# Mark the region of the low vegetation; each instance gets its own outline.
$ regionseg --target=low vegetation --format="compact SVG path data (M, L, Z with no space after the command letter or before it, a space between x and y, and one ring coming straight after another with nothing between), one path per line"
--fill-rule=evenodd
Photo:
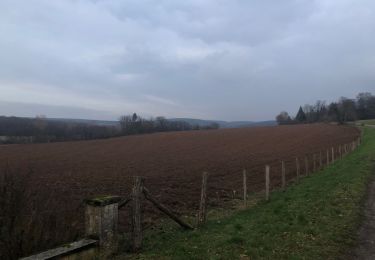
M367 181L374 170L375 150L375 129L365 129L363 143L356 151L348 155L342 160L336 162L322 171L303 179L300 184L293 185L285 192L273 192L270 202L259 202L256 206L219 221L210 221L201 229L191 232L181 231L177 229L167 233L163 230L146 239L143 254L131 256L137 259L257 259L335 259L346 256L350 248L355 244L356 232L360 219L361 204L365 194Z
M357 125L375 125L375 119L371 119L373 120L363 120L357 121Z

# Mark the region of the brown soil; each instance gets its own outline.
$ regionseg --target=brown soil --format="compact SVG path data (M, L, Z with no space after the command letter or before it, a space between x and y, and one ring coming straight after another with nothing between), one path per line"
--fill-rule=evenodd
M242 169L246 168L249 172L248 181L248 189L249 193L264 190L264 165L271 164L271 185L276 188L280 183L280 161L285 159L287 168L287 177L290 181L295 175L295 156L301 157L301 170L304 174L304 157L308 155L310 171L313 167L312 154L323 151L323 163L325 163L327 149L353 141L359 134L357 128L324 124L304 125L199 131L164 133L124 137L102 140L41 144L0 146L0 161L9 164L9 168L16 168L23 171L29 168L33 169L28 195L30 201L29 206L22 214L28 215L31 211L41 214L46 214L54 224L48 227L51 241L74 239L83 232L83 198L106 194L126 196L130 191L132 184L131 176L140 175L146 177L146 186L156 198L178 214L193 214L198 207L202 172L207 171L210 175L208 183L210 202L210 206L220 206L222 202L235 194L239 196L242 191ZM150 207L146 207L144 223L149 225L160 215ZM125 228L127 223L127 209L120 213L121 228Z

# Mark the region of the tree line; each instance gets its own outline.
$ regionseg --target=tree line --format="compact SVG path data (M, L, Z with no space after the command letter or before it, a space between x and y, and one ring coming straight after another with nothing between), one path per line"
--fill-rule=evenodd
M327 122L336 122L342 124L350 121L371 119L375 119L375 96L370 93L366 92L364 93L359 93L355 99L345 98L347 97L341 97L338 101L332 102L328 104L324 101L319 100L313 105L308 104L299 107L298 111L295 117L293 119L285 110L276 116L276 121L280 124L293 124L304 123Z
M6 144L19 143L34 143L53 142L66 141L83 140L100 139L128 135L172 131L183 131L207 129L217 129L220 125L214 124L204 127L197 125L192 125L183 121L171 121L163 117L159 117L147 119L140 117L135 113L131 115L121 116L118 122L112 125L101 125L90 123L85 123L66 120L62 121L58 120L51 120L43 116L38 116L34 118L10 117L0 116L0 143Z
M121 116L119 121L120 123L121 132L123 135L138 134L151 133L156 132L179 131L199 130L204 129L218 129L219 127L218 123L213 123L207 126L192 125L184 121L173 121L169 120L164 117L160 116L155 118L146 119L141 117L135 113L132 115Z
M61 141L84 140L104 138L114 136L119 132L115 126L106 126L82 123L51 120L41 116L34 118L8 117L2 116L0 118L0 139L1 143L31 143L54 142Z

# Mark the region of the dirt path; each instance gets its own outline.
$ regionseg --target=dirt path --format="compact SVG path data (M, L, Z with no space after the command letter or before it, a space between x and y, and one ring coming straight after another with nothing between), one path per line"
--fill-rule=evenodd
M371 260L375 259L375 175L371 180L371 182L368 187L367 198L364 207L363 215L364 219L359 230L359 234L358 245L354 251L352 256L350 259L367 259Z

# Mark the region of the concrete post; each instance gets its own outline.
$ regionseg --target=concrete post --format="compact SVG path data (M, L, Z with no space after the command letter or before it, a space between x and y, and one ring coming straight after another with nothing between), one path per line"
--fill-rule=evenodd
M117 247L117 240L118 218L118 202L122 199L118 196L104 196L85 200L86 205L85 214L85 235L88 237L94 238L99 240L99 246L112 250L115 250Z

